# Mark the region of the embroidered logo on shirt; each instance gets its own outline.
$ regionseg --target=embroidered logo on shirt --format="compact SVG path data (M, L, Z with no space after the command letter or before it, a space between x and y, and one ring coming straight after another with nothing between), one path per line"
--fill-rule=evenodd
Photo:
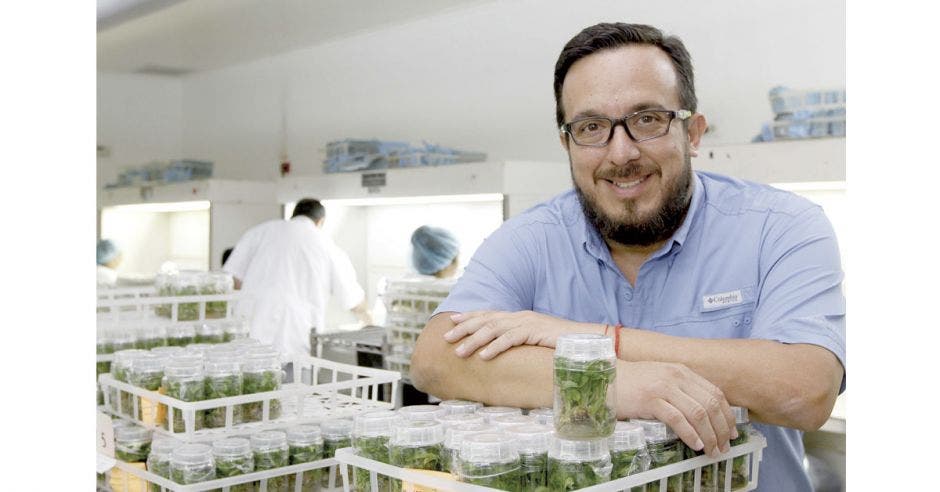
M739 290L703 296L702 300L703 304L703 309L711 309L736 305L743 303L743 295L740 289Z

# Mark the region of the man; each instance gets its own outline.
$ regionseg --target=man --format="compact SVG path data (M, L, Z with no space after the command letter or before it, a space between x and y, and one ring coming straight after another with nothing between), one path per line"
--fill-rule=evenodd
M645 25L599 24L581 31L563 48L555 68L556 111L561 143L568 153L574 188L504 223L477 251L462 277L424 329L412 357L411 375L417 387L438 397L479 400L492 405L551 406L552 396L552 353L557 335L569 332L613 333L618 342L617 407L618 418L656 418L670 425L685 443L712 456L726 451L735 433L729 404L748 408L756 428L769 440L761 464L759 489L771 491L812 490L803 466L802 431L819 428L828 418L837 394L844 388L845 341L841 266L833 230L819 207L801 198L763 185L691 170L691 162L708 123L697 111L690 57L680 40Z
M240 239L222 269L232 274L251 301L247 303L251 313L250 336L272 345L282 353L310 355L310 331L312 327L324 328L325 314L329 295L338 296L341 305L356 314L364 324L371 321L366 305L364 292L355 279L355 272L348 258L321 229L325 218L325 209L318 200L304 199L296 203L291 220L272 220L249 229Z

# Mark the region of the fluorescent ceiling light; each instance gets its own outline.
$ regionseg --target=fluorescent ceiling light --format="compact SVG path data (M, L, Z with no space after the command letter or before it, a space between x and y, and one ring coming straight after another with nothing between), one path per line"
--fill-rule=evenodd
M459 203L476 202L485 202L502 201L504 195L496 193L484 194L447 195L425 196L385 197L322 200L323 205L356 206L406 205L421 204Z
M202 201L172 202L133 204L104 207L107 210L116 210L132 212L176 212L210 210L210 201Z

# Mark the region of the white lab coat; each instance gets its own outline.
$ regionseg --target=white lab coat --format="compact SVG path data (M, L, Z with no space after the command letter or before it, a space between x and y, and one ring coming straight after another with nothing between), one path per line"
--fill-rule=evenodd
M299 216L288 220L276 220L265 222L247 231L235 246L223 269L242 281L242 290L248 301L244 304L250 312L250 335L271 345L284 354L310 355L309 333L312 326L324 330L327 303L331 294L338 297L340 304L346 309L351 309L363 301L365 293L356 280L354 268L346 255L307 217Z

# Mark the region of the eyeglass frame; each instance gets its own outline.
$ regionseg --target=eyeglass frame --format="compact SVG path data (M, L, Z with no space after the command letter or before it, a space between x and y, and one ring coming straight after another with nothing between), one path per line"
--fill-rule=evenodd
M636 143L647 141L661 137L669 133L672 121L677 119L681 121L687 120L693 115L692 111L683 109L677 110L655 109L643 109L619 118L610 118L602 116L590 116L574 120L563 124L559 127L559 131L564 133L571 137L572 142L579 146L597 148L606 147L612 139L616 127L622 125L628 137ZM662 134L655 136L637 140L632 134L627 124L627 120L643 112L652 112L669 113L670 119L665 127L666 129ZM577 142L570 130L572 124L587 120L592 120L599 119L608 120L611 124L609 134L606 140L598 144L582 144Z

